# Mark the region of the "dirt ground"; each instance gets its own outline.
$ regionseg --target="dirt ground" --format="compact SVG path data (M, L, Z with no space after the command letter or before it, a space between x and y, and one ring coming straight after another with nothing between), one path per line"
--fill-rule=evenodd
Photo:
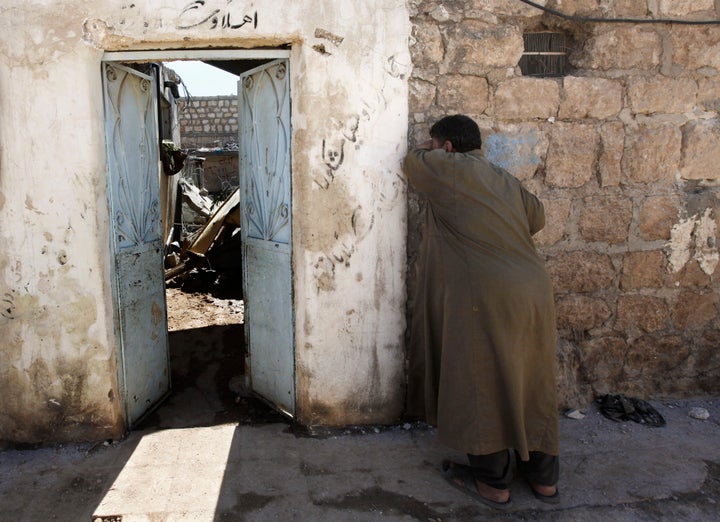
M166 294L167 306L168 328L170 332L189 329L201 328L209 326L242 324L244 320L244 302L240 299L222 299L215 297L210 293L202 292L189 293L177 288L168 287Z
M138 425L137 429L168 429L218 425L229 422L241 424L261 424L277 422L288 422L285 418L254 396L245 388L246 376L246 358L244 328L244 304L241 293L218 287L214 280L204 282L199 274L180 284L169 284L166 292L169 351L172 383L170 395Z

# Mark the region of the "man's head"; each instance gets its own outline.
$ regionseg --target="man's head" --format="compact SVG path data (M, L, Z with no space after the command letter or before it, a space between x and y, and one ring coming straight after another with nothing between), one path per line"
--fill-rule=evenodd
M449 152L467 152L481 148L482 143L480 131L478 125L470 118L464 115L457 114L445 117L436 122L430 129L430 135L433 140L433 146L437 148L443 148Z

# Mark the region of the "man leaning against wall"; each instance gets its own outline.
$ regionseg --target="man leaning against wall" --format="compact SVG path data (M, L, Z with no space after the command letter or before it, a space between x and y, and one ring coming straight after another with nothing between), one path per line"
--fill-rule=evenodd
M417 261L417 294L412 312L409 356L408 413L437 426L438 439L445 445L468 455L469 465L445 460L441 467L449 483L494 508L503 508L511 504L510 484L516 471L523 476L537 499L554 504L560 500L557 485L559 469L557 391L554 370L556 329L551 282L531 236L543 228L545 221L543 204L510 174L482 156L480 127L468 116L454 115L443 118L430 127L430 139L407 154L402 166L410 183L427 201L426 221Z

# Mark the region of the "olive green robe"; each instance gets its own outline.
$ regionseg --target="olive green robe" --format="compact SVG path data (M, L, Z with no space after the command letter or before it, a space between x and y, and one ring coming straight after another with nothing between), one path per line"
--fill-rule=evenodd
M524 461L532 450L558 456L558 411L555 373L556 329L551 281L531 237L545 225L543 204L509 173L486 160L478 150L462 153L417 149L409 153L402 164L410 183L428 202L425 226L416 264L417 283L412 312L409 353L408 412L437 426L439 441L452 448L468 454L488 454L510 448L517 450Z

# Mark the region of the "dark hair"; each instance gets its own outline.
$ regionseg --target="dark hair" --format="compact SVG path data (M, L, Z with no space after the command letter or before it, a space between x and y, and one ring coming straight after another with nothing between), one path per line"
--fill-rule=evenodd
M482 143L480 131L478 126L472 119L464 115L458 114L445 117L436 122L430 129L430 136L441 142L450 141L457 152L466 152L481 148Z

